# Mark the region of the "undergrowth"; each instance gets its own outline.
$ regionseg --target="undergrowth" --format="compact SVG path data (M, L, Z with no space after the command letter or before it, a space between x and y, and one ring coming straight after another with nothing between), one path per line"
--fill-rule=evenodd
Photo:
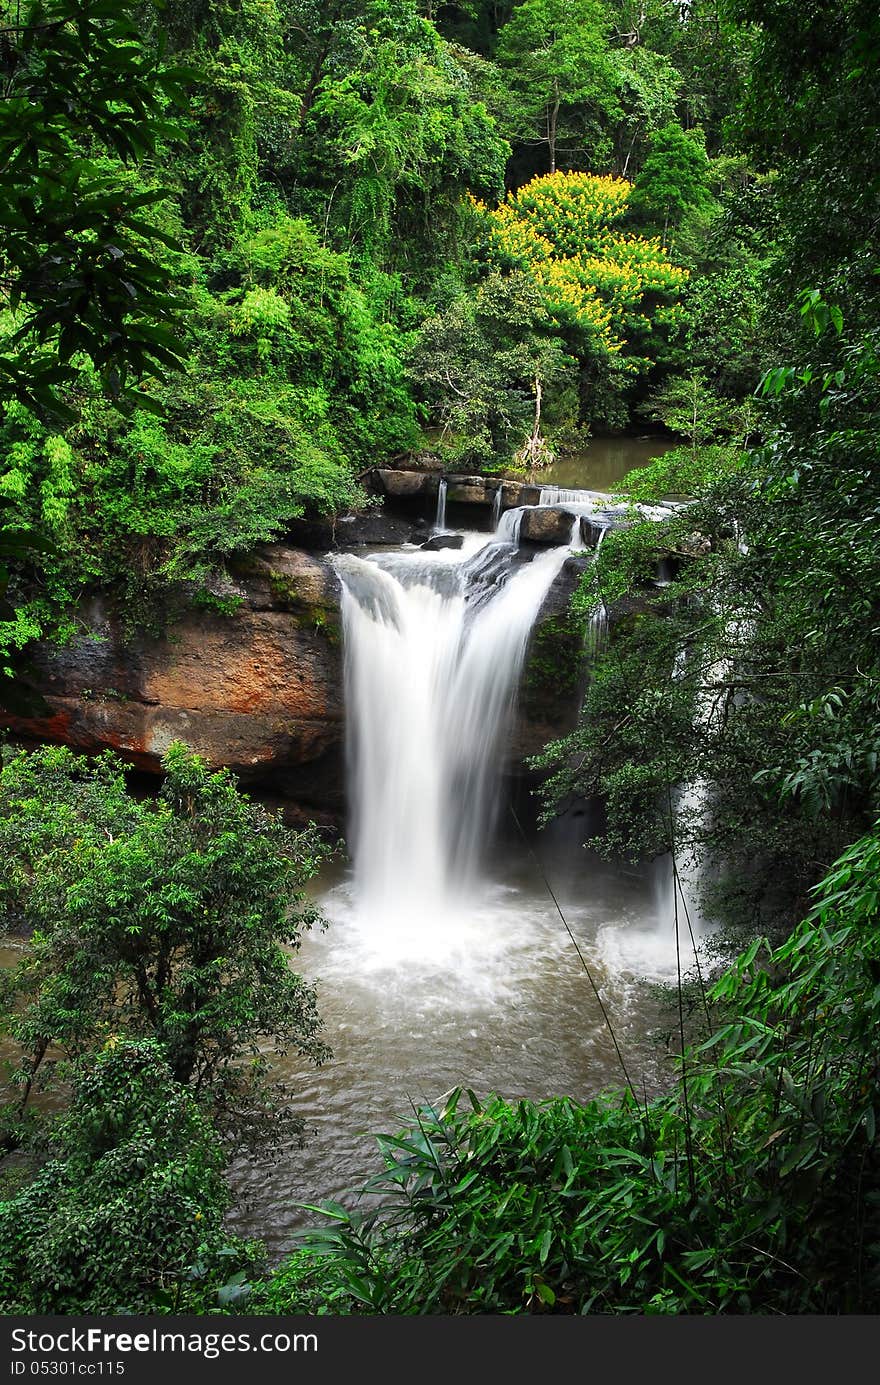
M877 1311L880 1300L880 1174L876 1130L880 1001L880 839L876 830L846 850L818 888L812 912L780 948L755 940L715 985L710 995L714 1033L686 1051L673 1089L644 1105L631 1092L605 1094L581 1105L566 1097L543 1104L486 1099L456 1088L441 1105L420 1108L414 1129L378 1138L385 1166L363 1188L375 1204L366 1212L324 1202L321 1225L303 1234L303 1247L252 1294L248 1311L380 1314L551 1313L864 1313Z

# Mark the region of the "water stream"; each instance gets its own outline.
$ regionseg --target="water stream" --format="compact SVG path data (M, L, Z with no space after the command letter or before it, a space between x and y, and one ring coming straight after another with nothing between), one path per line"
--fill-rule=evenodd
M510 545L492 542L473 551L473 542L455 553L419 554L403 560L346 556L336 563L342 581L350 776L349 845L352 849L358 924L404 947L411 937L454 929L475 886L482 851L497 818L499 751L506 734L531 628L546 595L569 553L565 547L553 548L516 567Z
M339 860L325 872L315 891L330 927L306 939L295 965L316 981L334 1061L317 1073L287 1059L284 1074L296 1087L295 1107L307 1125L307 1143L270 1167L247 1165L236 1172L240 1229L263 1236L276 1253L289 1246L294 1227L314 1217L296 1203L343 1198L379 1165L372 1133L401 1129L411 1118L413 1105L438 1098L455 1084L512 1098L587 1097L622 1080L612 1040L573 943L549 894L549 883L594 978L635 1081L651 1092L664 1080L666 1055L654 1032L669 1023L650 981L673 979L676 968L675 933L661 871L613 866L583 849L583 808L576 808L536 838L526 839L508 808L501 772L515 695L533 624L571 549L569 544L525 552L518 547L522 510L507 510L491 534L465 534L459 551L403 551L335 559L343 590L350 803L349 862ZM580 550L582 516L601 511L604 498L578 491L563 502L572 512L571 544ZM603 608L588 623L586 652L600 649L608 628Z

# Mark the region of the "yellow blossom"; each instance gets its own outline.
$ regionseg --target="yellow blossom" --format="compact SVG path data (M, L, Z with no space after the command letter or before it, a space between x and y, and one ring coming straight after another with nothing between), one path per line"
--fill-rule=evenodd
M619 353L625 345L624 329L647 293L671 297L678 293L688 278L687 271L671 262L659 239L635 236L611 227L624 215L633 186L623 178L585 173L557 173L534 179L494 210L471 198L474 209L488 224L490 253L502 268L514 266L531 273L542 291L549 312L560 324L574 325L591 334L610 354Z

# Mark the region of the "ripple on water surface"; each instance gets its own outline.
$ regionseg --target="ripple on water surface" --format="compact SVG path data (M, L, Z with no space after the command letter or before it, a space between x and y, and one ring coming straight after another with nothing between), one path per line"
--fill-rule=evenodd
M621 1071L602 1012L572 941L535 866L524 858L507 881L486 883L465 903L434 912L428 899L418 916L373 920L355 910L350 878L328 880L317 896L330 926L307 937L294 965L316 983L333 1060L317 1071L290 1057L282 1063L283 1075L295 1088L294 1108L307 1126L305 1147L286 1149L277 1164L238 1166L234 1182L245 1207L236 1220L240 1230L263 1237L276 1254L289 1247L294 1228L315 1218L295 1205L331 1197L353 1202L348 1193L381 1165L372 1135L402 1129L417 1104L435 1100L459 1084L482 1096L495 1091L507 1098L547 1099L564 1093L581 1100L622 1082ZM657 894L647 873L623 872L581 851L580 869L554 885L568 924L600 993L634 1082L655 1092L669 1071L666 1049L656 1033L668 1027L668 1015L648 981L674 979L676 969L674 929L657 918Z

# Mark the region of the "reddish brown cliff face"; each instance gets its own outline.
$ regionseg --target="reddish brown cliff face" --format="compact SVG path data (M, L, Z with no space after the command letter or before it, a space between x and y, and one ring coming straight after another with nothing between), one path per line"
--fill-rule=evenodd
M170 742L182 739L214 765L228 765L245 778L265 778L267 770L310 766L339 751L343 719L340 632L336 580L328 561L275 545L250 562L234 593L242 603L232 614L190 610L170 622L162 637L125 637L120 619L98 598L85 605L81 614L88 633L66 648L43 647L36 656L37 680L48 712L10 721L12 733L62 742L90 753L113 747L139 768L156 771ZM342 791L340 783L325 786L329 798Z
M275 544L249 559L231 594L241 603L231 615L185 608L159 636L126 636L120 616L100 597L84 603L80 613L85 634L66 648L41 647L34 658L37 686L48 707L39 715L6 719L13 735L66 744L90 754L113 748L138 769L158 773L163 755L173 741L182 740L214 766L228 765L246 782L262 784L305 807L339 820L344 804L344 704L339 583L328 558ZM576 689L534 688L534 675L527 672L527 694L514 729L510 749L511 768L572 727L577 709ZM539 645L541 628L565 609L579 570L573 559L549 596L534 635Z

